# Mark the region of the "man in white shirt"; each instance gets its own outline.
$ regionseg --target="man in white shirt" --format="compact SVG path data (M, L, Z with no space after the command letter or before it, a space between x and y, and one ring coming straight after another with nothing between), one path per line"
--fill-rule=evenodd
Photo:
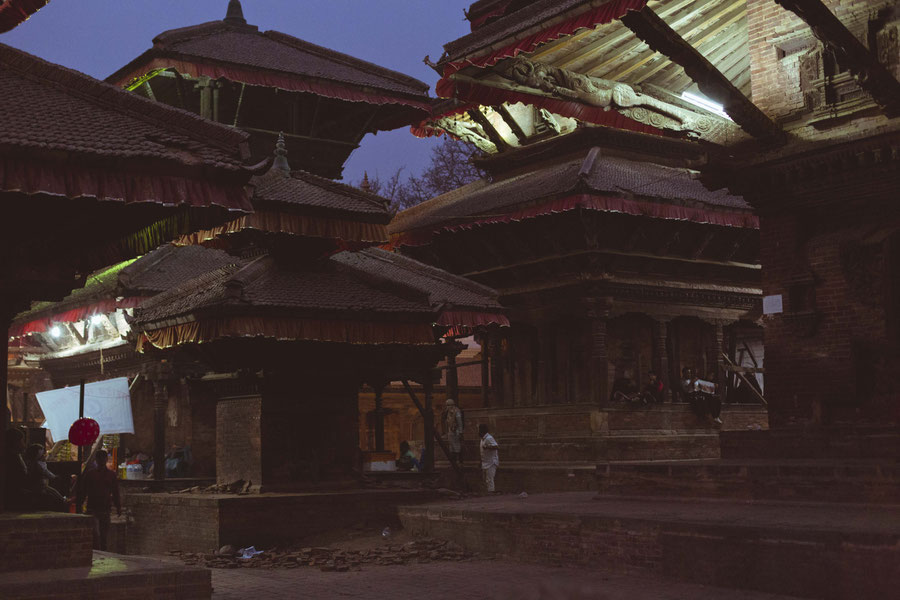
M489 493L493 493L495 489L494 481L497 469L499 465L499 446L495 439L490 435L486 424L479 424L481 464L486 490Z

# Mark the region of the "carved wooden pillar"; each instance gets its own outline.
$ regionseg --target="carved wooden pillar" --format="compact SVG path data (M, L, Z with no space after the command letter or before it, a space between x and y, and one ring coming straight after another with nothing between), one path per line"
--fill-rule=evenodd
M607 327L609 315L609 304L594 303L589 308L588 313L590 337L590 366L592 374L592 397L597 404L607 404L609 397L609 368L607 344Z
M654 368L658 376L665 386L665 401L669 404L672 400L672 390L669 382L672 380L670 370L667 346L668 334L668 322L665 320L657 320L656 325L654 344Z
M466 346L455 341L448 342L446 383L447 393L447 397L453 399L459 405L459 385L458 381L457 356Z
M0 370L0 392L2 392L2 406L0 406L0 491L5 490L5 471L6 459L5 455L6 439L6 433L10 426L10 422L11 416L7 407L6 398L8 386L8 376L7 367L3 366ZM8 329L13 316L12 310L6 310L6 306L0 303L0 327L2 327L4 332L2 344L4 348L4 355L8 355L8 336L4 334ZM0 492L0 511L3 511L3 494Z
M385 434L384 423L385 411L383 405L383 395L384 385L380 383L373 385L375 401L374 417L375 437L375 450L381 452L385 450Z
M207 76L200 76L196 85L200 92L200 116L207 119L213 119L214 115L213 96L213 89L216 83Z
M500 331L496 328L492 328L489 334L489 351L491 367L492 401L492 406L503 406L504 402L503 375L503 360L501 354Z
M153 459L154 463L153 476L157 490L161 489L161 483L165 478L166 437L165 433L166 423L166 411L168 406L170 383L172 368L168 362L162 361L145 368L144 375L152 385L154 390L153 411Z
M714 324L713 344L711 350L713 357L711 364L714 365L715 382L719 385L721 390L725 390L724 363L723 353L724 349L724 321L716 321Z
M423 467L426 472L432 472L434 469L434 453L435 442L433 402L433 383L431 377L431 373L427 373L423 380L424 402L423 412L424 424L425 450L424 463Z
M484 333L478 341L481 346L481 390L482 406L486 408L490 405L490 397L489 393L490 387L490 367L488 349L488 336Z

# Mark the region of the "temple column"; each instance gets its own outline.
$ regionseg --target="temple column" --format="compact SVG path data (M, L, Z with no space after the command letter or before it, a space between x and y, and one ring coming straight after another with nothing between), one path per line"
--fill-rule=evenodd
M217 84L209 76L200 76L196 85L200 92L200 117L213 120L215 111L214 104L213 91Z
M667 348L668 330L668 321L664 320L657 320L654 341L654 369L666 388L665 395L665 402L671 403L672 399L672 390L669 382L671 377Z
M385 411L383 405L383 396L384 384L380 384L373 385L375 400L374 418L375 434L375 450L382 453L385 449L385 435L384 423Z
M435 442L434 416L433 407L433 384L430 372L427 373L422 382L424 395L424 412L423 410L425 446L424 467L425 472L433 472L434 468Z
M5 490L5 471L6 459L5 455L6 439L6 433L10 426L11 419L11 415L7 407L8 371L6 365L0 371L0 392L2 392L3 405L0 408L0 491ZM5 305L0 302L0 325L3 329L3 340L4 352L8 357L8 344L9 344L7 332L13 316L12 311L7 309ZM3 493L0 493L0 511L4 509L3 502Z
M488 339L487 335L483 334L478 341L481 347L481 387L482 407L487 408L490 404L489 390L490 388L490 367L488 351Z
M153 386L154 393L153 398L153 458L154 464L153 475L156 491L160 490L165 477L166 437L165 433L166 421L166 413L169 397L169 385L172 372L172 366L164 360L150 366L143 373Z
M598 303L590 304L588 312L590 339L589 358L592 375L592 395L594 402L601 405L607 403L609 398L609 366L607 344L607 327L609 315L609 305Z
M457 356L465 346L457 341L450 341L448 344L447 363L446 382L447 397L453 399L459 405L459 385L458 381Z
M491 373L492 392L493 398L491 404L496 407L503 406L504 402L503 375L503 368L501 354L500 331L496 328L492 328L489 333L489 349Z
M723 353L724 349L724 321L718 320L714 322L714 330L712 344L710 350L712 354L712 359L711 364L714 365L715 382L720 386L722 390L725 390L724 365ZM725 401L724 393L721 400Z

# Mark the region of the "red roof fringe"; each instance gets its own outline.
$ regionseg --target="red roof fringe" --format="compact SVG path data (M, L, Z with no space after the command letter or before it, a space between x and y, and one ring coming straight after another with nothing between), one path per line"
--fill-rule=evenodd
M471 31L474 31L486 23L490 18L504 15L509 6L513 0L506 0L493 9L473 19L471 16L467 15L467 17L470 21Z
M450 63L445 66L443 77L436 87L436 93L442 97L453 97L452 88L452 81L449 76L469 66L484 68L495 64L505 58L514 57L523 52L531 52L541 44L573 33L579 29L596 27L598 25L608 23L625 15L630 10L638 11L644 8L648 0L612 0L593 9L516 42L496 51L477 58Z
M144 202L170 206L211 207L218 206L237 211L252 212L253 208L245 189L204 181L198 181L184 177L117 172L96 168L39 161L24 160L0 155L0 191L61 196L71 199L82 198L93 198L99 201L113 201L127 204Z
M55 323L65 323L82 321L94 315L110 313L117 309L134 308L143 301L146 297L130 297L117 301L113 299L105 299L68 310L58 314L15 325L8 330L8 338L25 336L30 334L47 332Z
M273 87L289 91L308 92L326 97L355 102L364 102L372 104L396 104L409 106L430 112L430 103L370 92L365 92L337 84L258 70L253 70L208 64L202 64L170 58L154 58L148 63L125 75L118 80L117 85L126 86L136 79L155 70L173 68L180 73L196 78L204 75L216 79L223 78L235 82L268 87Z
M724 226L754 229L759 229L759 217L749 213L730 212L627 199L619 197L587 194L578 194L555 199L538 205L501 215L479 218L475 215L470 222L456 225L441 225L434 229L425 229L401 233L392 235L391 247L427 245L435 234L444 231L455 231L466 230L490 224L515 222L546 215L580 209L625 213L631 215L673 220L682 220Z
M50 0L8 0L4 3L0 0L0 33L11 30L26 20L33 14L47 4Z

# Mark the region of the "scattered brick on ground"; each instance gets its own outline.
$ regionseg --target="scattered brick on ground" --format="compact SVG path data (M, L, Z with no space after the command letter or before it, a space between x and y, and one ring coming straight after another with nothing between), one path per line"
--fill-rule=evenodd
M324 571L347 572L351 570L361 570L364 565L377 565L384 566L428 563L438 561L464 561L473 559L478 555L467 552L456 543L435 539L420 539L403 543L381 545L367 549L353 549L337 547L293 547L262 549L263 553L252 558L240 558L236 548L227 546L212 554L170 551L169 555L179 558L187 565L202 566L215 569L259 568L268 569L292 569L302 567L312 567Z

